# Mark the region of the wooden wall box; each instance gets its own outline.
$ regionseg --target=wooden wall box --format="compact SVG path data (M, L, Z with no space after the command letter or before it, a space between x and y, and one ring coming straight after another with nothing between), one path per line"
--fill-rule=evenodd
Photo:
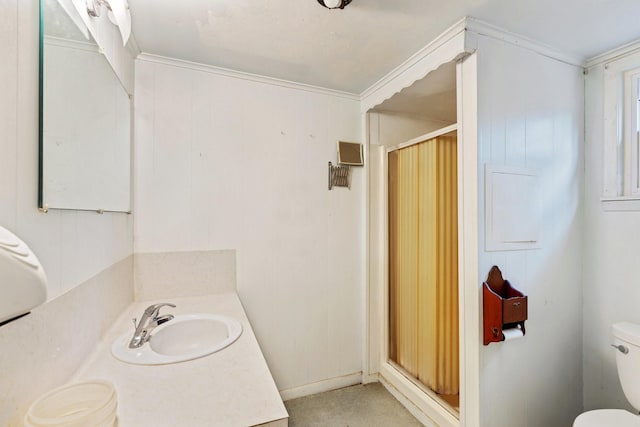
M527 320L527 297L519 291L512 287L508 281L503 279L501 271L497 266L493 266L489 272L487 279L483 284L483 301L484 345L487 345L492 342L500 342L505 339L502 331L506 329L520 328L525 335L525 320Z

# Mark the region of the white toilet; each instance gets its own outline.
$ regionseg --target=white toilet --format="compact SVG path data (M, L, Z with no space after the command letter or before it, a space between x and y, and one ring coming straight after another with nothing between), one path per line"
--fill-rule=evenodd
M613 324L612 329L614 340L613 345L616 349L616 361L619 378L626 398L634 408L640 409L640 325L627 322ZM625 410L617 409L601 409L586 412L578 416L573 423L573 427L640 427L640 416Z

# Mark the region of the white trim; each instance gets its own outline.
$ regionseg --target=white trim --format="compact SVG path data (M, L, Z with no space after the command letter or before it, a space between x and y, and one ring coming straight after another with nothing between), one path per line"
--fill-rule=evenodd
M474 52L477 47L477 36L482 36L506 42L555 60L574 66L583 68L585 63L585 57L564 53L550 46L510 32L472 17L465 17L446 30L435 39L380 79L360 94L362 112L369 111L405 88L410 86L416 81L421 79L444 63L460 60L465 56Z
M371 180L370 181L371 160L370 149L369 114L361 114L361 133L364 137L364 146L363 159L365 159L363 172L364 180L363 205L364 219L361 230L364 236L363 243L363 252L364 256L362 261L364 265L361 285L362 297L362 323L363 327L362 342L362 384L372 382L371 376L372 370L369 350L371 346L371 319L370 290L369 284L370 280L370 275L368 258L370 249L370 235L369 230L370 218L370 209L369 211Z
M280 391L281 400L285 401L314 394L315 394L338 389L362 383L362 372L358 372L339 377L332 378L298 387L293 388Z
M377 373L373 374L363 375L362 380L362 384L367 384L371 383L380 382L379 374Z
M420 120L424 120L426 119L434 123L439 123L443 127L451 124L451 120L447 120L437 119L433 118L429 113L420 114L412 112L410 113L388 110L384 108L376 108L369 111L375 113L376 113L388 116L399 116L405 118L412 118Z
M446 63L454 61L468 54L474 50L466 44L465 25L467 18L463 18L419 51L360 94L362 112L366 112L380 104L405 88L411 86L414 82L423 78L432 71Z
M518 34L513 33L473 17L467 17L465 22L467 31L490 38L503 41L552 59L571 65L578 67L583 68L586 61L585 57L562 52L550 46Z
M624 140L624 151L625 155L624 164L624 193L622 194L638 197L640 193L638 183L638 174L639 170L638 159L638 111L639 89L638 85L640 78L640 66L624 73Z
M383 257L383 273L381 283L382 287L380 293L382 300L382 312L383 318L381 324L383 328L381 337L382 337L379 366L381 372L384 365L388 363L389 357L389 319L390 315L389 302L389 276L390 272L389 263L389 248L390 244L389 217L389 185L388 152L383 150L384 153L382 161L382 175L383 173L382 183L383 197L382 195L383 209L382 217L383 221L383 237L382 241L384 245L382 249Z
M603 165L603 187L602 194L606 197L614 197L622 194L621 180L617 174L621 171L619 162L620 156L618 146L622 135L620 127L621 127L620 112L623 107L622 97L623 93L622 71L617 69L617 65L610 66L606 65L604 72L604 116Z
M603 211L640 211L640 197L615 197L611 198L600 198Z
M416 65L424 58L428 56L434 51L441 46L465 30L467 18L463 18L446 30L433 40L426 45L421 49L384 76L368 88L363 91L360 96L363 99L368 97L385 86L389 84Z
M615 61L629 55L636 53L640 51L640 40L635 41L598 55L587 60L585 66L587 68L591 68L601 64Z
M378 380L392 396L402 404L405 408L410 413L422 424L427 427L438 427L431 418L430 418L389 382L380 376Z
M460 421L447 409L395 368L394 366L387 362L382 365L380 371L380 376L394 387L423 413L439 427L460 427Z
M183 60L145 53L141 53L135 60L171 66L209 73L221 76L234 78L272 85L321 94L349 99L359 101L360 99L359 95L343 91L329 89L311 85L245 72Z
M125 46L131 55L133 59L136 59L142 52L140 49L136 39L133 33L130 36L126 46Z
M95 42L93 43L86 41L80 41L76 40L68 39L45 35L44 38L44 45L54 46L71 49L85 51L95 53L102 53L101 49Z
M457 124L453 124L437 130L436 130L402 143L387 148L387 153L398 150L433 139L457 130Z
M604 66L604 103L603 178L603 197L607 199L630 195L631 167L630 154L631 143L628 132L629 117L624 117L630 113L628 106L629 101L628 72L638 69L640 65L640 51L620 57Z
M386 269L386 252L388 245L387 235L386 188L386 148L378 144L371 144L378 141L377 128L377 115L366 114L371 117L369 123L373 123L373 132L369 132L369 187L370 191L369 202L367 206L369 223L368 278L368 299L367 303L369 343L367 349L368 364L365 373L370 374L378 374L382 358L381 356L386 338L385 331L385 323L386 313L384 289L388 273Z
M480 348L482 323L480 313L481 301L479 271L479 249L478 158L478 104L477 100L478 88L477 54L473 54L456 64L457 78L458 164L458 238L460 243L458 247L459 283L460 365L460 425L467 427L480 427Z

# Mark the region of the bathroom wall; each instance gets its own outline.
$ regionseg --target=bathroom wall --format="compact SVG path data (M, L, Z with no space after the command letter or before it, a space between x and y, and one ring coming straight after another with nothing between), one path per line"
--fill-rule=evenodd
M95 213L52 210L45 215L37 210L38 170L38 0L10 0L3 2L0 17L0 57L4 58L0 66L0 162L0 224L20 236L36 253L44 267L49 280L49 299L55 298L132 253L132 216L124 214L109 214L99 215Z
M136 62L135 121L135 253L144 253L235 249L238 292L278 386L285 396L304 394L315 387L335 384L337 377L353 374L346 381L359 381L362 364L364 174L361 168L353 168L351 188L327 189L327 163L336 161L336 140L362 142L359 103L355 96L145 55Z
M487 37L478 36L478 109L479 273L483 281L492 265L498 265L512 285L529 296L525 338L482 346L480 365L481 425L495 427L530 426L569 426L582 409L582 298L581 275L583 239L582 199L583 185L583 104L584 94L582 69L550 58L512 44ZM484 224L485 195L484 176L485 164L514 166L536 169L539 174L541 201L541 249L489 252L484 247L486 230Z
M39 257L49 279L49 302L35 309L30 315L0 327L0 426L19 426L21 416L32 400L42 393L67 381L95 345L109 324L132 299L132 216L122 214L103 214L63 211L51 211L45 215L37 210L38 170L38 0L7 0L0 5L0 159L0 224L23 238Z
M610 330L612 324L621 321L640 323L640 311L638 305L640 294L638 267L638 243L640 239L640 211L606 211L600 199L603 195L604 83L604 62L589 68L586 78L586 112L585 219L584 270L583 274L584 290L584 332L583 336L584 344L583 372L584 378L584 410L603 408L624 408L634 411L623 394L618 377L615 361L615 350L609 345L612 341Z
M384 112L371 112L369 115L369 125L372 144L378 144L390 147L406 142L412 139L436 130L440 129L453 123L432 119L427 117L415 116L404 114Z

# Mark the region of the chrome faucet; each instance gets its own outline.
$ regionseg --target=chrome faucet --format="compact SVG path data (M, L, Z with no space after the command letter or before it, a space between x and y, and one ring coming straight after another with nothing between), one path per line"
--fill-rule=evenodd
M139 322L136 325L137 319L133 319L135 331L129 344L129 348L138 348L145 344L150 339L152 331L158 326L168 321L172 320L174 316L170 314L163 315L159 315L160 308L164 306L176 307L176 305L168 303L161 303L152 305L146 308Z

